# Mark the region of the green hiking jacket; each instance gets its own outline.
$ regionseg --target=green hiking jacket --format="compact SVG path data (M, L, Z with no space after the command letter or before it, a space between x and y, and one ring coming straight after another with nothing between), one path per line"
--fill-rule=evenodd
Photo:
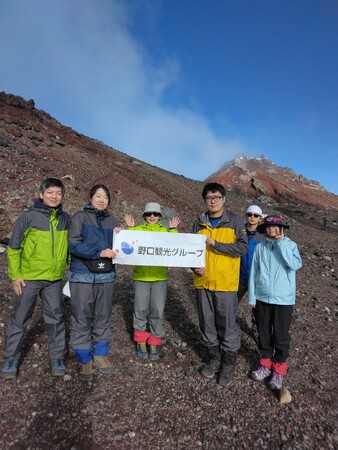
M168 276L168 271L167 267L157 266L134 266L133 273L133 280L138 281L145 281L150 282L159 281L163 281L167 280ZM152 225L145 222L139 226L131 227L126 227L127 231L128 230L148 231L153 232L171 232L178 233L177 229L168 229L159 223Z
M59 209L54 209L44 206L39 198L30 209L22 214L18 219L14 227L10 240L7 253L8 267L8 274L11 280L14 281L21 277L25 280L38 280L55 281L63 278L67 262L68 254L68 238L69 218L68 214Z

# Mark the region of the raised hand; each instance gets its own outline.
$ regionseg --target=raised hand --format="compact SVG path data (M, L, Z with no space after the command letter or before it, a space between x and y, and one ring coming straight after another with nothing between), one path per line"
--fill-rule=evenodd
M135 220L131 214L126 214L124 217L125 222L128 227L134 227L135 225Z
M177 228L177 226L178 226L180 222L180 218L178 217L174 217L169 220L169 228Z

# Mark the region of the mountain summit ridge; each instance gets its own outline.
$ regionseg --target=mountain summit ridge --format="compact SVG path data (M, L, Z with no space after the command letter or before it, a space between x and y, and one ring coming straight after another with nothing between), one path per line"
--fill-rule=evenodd
M286 204L290 203L294 204L301 203L324 208L338 208L338 196L329 192L316 181L307 179L305 176L296 174L291 168L283 167L277 165L264 156L258 157L250 157L240 154L234 159L222 165L223 166L204 181L208 182L213 181L221 183L228 189L239 194L243 194L252 199L256 199L262 196L269 197L281 204Z

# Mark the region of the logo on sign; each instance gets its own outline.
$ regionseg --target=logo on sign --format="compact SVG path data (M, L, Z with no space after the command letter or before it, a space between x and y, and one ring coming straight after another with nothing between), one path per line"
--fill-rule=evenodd
M126 254L127 255L128 255L132 254L134 250L133 246L124 241L121 244L121 248L122 252Z

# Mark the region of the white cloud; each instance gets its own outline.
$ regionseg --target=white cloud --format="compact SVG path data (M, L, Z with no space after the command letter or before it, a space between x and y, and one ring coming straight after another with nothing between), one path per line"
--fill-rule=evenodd
M166 100L166 91L181 84L180 62L165 54L155 67L145 49L135 39L130 32L133 19L133 12L126 2L115 1L63 0L47 2L43 0L16 1L0 6L0 42L0 56L9 62L0 78L5 91L35 99L37 107L44 109L63 123L100 140L111 146L157 166L194 178L203 179L219 168L221 164L239 152L245 153L245 147L239 142L232 142L216 135L206 117L185 107L169 104ZM14 28L19 30L12 40L6 41L5 37L11 36Z

